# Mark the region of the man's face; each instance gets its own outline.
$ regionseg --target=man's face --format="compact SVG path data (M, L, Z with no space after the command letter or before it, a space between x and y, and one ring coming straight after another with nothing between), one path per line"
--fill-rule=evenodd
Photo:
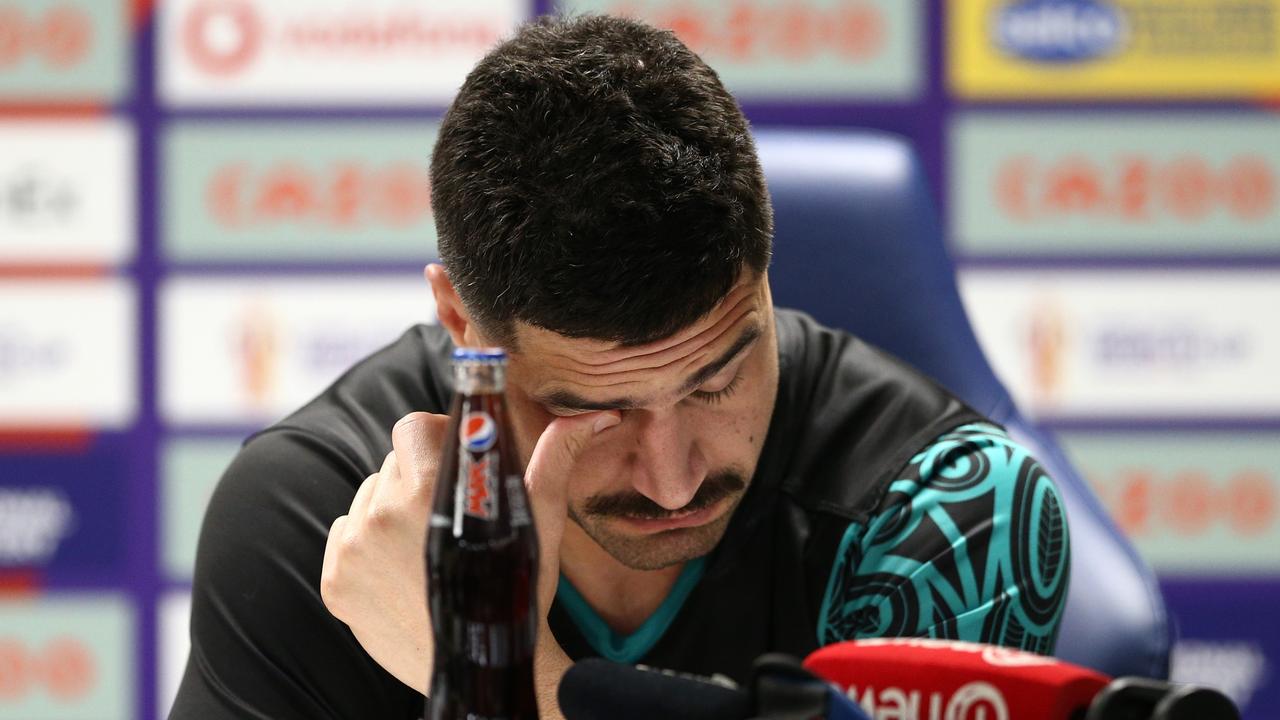
M717 544L755 471L776 398L778 371L776 335L767 279L762 275L742 282L705 318L667 338L641 346L621 347L612 342L571 338L524 324L517 324L517 352L511 354L508 373L508 404L522 459L526 465L541 431L556 417L608 409L620 409L622 423L599 436L583 452L569 481L569 518L617 561L633 569L654 570L707 554Z

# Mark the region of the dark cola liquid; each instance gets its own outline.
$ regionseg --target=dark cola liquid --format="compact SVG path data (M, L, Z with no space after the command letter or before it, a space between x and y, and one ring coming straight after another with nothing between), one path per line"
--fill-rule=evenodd
M510 437L501 394L455 395L447 450L442 459L427 543L428 595L435 640L434 666L425 720L509 720L537 718L533 668L534 647L538 618L536 603L538 545L514 445ZM467 450L464 426L469 419L478 430L469 437L484 439L483 426L485 416L493 420L494 445L482 451Z

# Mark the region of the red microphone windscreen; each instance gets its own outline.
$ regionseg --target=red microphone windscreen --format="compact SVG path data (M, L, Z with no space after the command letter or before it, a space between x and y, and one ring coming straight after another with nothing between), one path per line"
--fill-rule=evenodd
M885 638L841 642L817 650L804 661L804 667L836 685L878 720L896 719L943 720L1065 720L1081 716L1094 697L1111 679L1095 671L1036 654L984 644L914 638Z

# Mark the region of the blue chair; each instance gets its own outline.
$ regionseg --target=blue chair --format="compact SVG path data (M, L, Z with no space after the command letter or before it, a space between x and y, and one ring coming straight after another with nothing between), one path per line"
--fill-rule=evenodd
M804 310L826 325L844 328L907 361L1003 426L1038 457L1060 487L1067 511L1073 554L1067 604L1056 652L1057 657L1110 674L1167 678L1172 629L1154 576L1116 527L1051 437L1024 418L986 360L967 319L956 286L954 268L946 250L936 212L920 164L905 140L890 135L863 131L760 131L754 134L775 208L776 240L770 278L775 304Z

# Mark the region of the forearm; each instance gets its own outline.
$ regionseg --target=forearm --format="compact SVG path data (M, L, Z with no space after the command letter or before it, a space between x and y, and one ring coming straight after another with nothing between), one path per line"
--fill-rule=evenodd
M535 682L540 720L563 720L558 703L557 693L561 679L573 663L556 641L547 624L543 623L539 631L537 652L535 659Z

